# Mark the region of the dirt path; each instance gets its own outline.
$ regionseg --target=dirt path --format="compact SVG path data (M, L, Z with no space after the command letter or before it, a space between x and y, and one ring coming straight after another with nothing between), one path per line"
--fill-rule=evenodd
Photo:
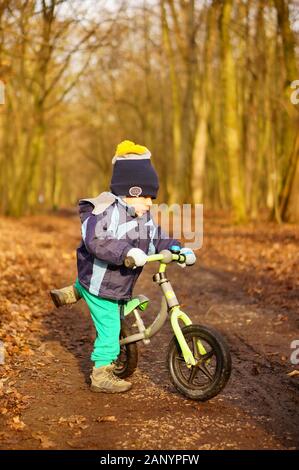
M226 338L232 351L233 369L230 381L222 394L203 404L189 400L178 394L169 381L165 362L167 346L172 334L168 325L146 346L139 344L140 358L138 370L132 378L133 386L131 391L122 395L93 394L89 390L88 378L92 364L89 359L94 333L86 305L81 301L74 306L61 309L54 309L46 295L49 287L69 284L75 278L76 270L74 250L78 243L78 223L75 218L51 217L35 217L14 221L1 219L2 237L10 235L10 243L0 266L4 267L0 292L4 317L12 326L4 331L4 341L8 346L9 356L2 372L0 435L2 449L34 449L38 448L71 449L280 449L299 448L299 409L298 378L286 375L295 368L290 362L290 343L298 337L298 312L294 306L286 311L277 304L266 305L265 301L247 293L250 277L241 269L224 269L221 257L209 243L210 256L199 257L200 261L187 272L174 265L167 270L184 309L191 317L194 323L201 322L218 328ZM152 279L155 266L146 266L134 292L145 293L153 301L145 319L146 323L150 322L160 303L160 294ZM22 338L17 345L11 340L20 332ZM250 271L253 279L258 283L258 272ZM11 271L7 263L20 265ZM5 304L4 296L14 301ZM23 240L17 242L20 232Z

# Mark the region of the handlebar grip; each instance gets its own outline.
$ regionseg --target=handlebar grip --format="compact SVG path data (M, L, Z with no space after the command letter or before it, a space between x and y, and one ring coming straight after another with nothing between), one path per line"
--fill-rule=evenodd
M132 268L135 267L135 262L133 257L129 256L127 257L126 257L124 261L124 265L128 268Z

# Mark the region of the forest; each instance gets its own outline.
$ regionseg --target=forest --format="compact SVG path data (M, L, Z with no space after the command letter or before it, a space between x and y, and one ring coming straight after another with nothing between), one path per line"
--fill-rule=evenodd
M136 1L2 0L0 6L0 78L4 87L5 104L0 106L0 209L2 214L17 216L74 205L85 191L95 195L108 187L112 160L117 143L127 138L147 146L151 150L154 163L161 177L160 201L170 203L203 203L207 209L231 210L235 221L256 220L261 217L280 222L299 222L299 145L298 2L279 0Z

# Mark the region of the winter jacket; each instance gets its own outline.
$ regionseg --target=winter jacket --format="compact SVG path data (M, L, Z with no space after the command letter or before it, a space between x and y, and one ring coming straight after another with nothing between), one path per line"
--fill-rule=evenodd
M135 212L134 207L127 204L119 197L109 192L104 192L95 198L79 200L79 213L81 221L82 240L77 250L78 281L91 293L100 297L118 300L130 300L134 286L143 268L139 267L133 269L125 267L123 263L128 251L134 247L138 247L148 255L158 253L163 249L167 249L172 245L182 245L176 240L168 237L153 220L149 210L142 217L138 217Z

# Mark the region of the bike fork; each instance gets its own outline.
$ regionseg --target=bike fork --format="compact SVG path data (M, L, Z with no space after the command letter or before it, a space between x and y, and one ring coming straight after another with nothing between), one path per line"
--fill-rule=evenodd
M165 270L166 264L161 263L160 268L158 273L153 277L154 281L158 282L165 297L171 314L171 324L176 337L181 349L186 364L189 368L195 365L197 361L194 357L192 352L189 347L186 341L179 324L180 319L187 327L193 323L188 316L183 312L180 309L179 303L177 299L174 291L171 284L168 280L165 275ZM196 346L200 354L203 355L207 353L203 345L200 340L196 340Z
M191 350L190 349L186 341L179 324L180 319L187 327L193 323L190 319L185 313L181 311L179 306L174 306L171 311L171 324L174 332L179 344L185 361L188 368L189 367L196 365L196 361ZM200 340L197 340L196 345L200 354L203 355L207 353L207 352Z

